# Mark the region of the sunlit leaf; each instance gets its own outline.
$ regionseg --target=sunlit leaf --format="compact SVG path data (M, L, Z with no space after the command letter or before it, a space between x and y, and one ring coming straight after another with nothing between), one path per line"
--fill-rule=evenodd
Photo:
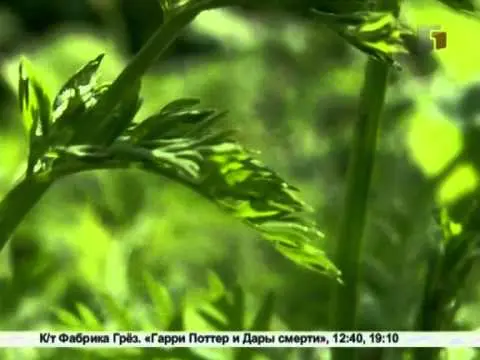
M315 270L339 277L339 272L322 251L313 245L311 241L321 241L322 234L311 221L306 218L304 213L308 208L298 197L298 193L296 189L282 180L277 174L257 160L239 144L227 137L212 133L201 138L179 138L163 140L136 141L132 140L133 144L126 138L106 149L97 149L87 146L80 152L77 146L59 149L60 153L94 165L100 160L111 161L127 168L133 164L187 185L200 194L215 202L222 208L258 231L265 239L270 240L281 253L297 263Z
M55 98L53 103L54 119L56 120L65 115L73 112L80 106L86 106L92 99L94 91L97 85L97 72L105 54L101 54L85 65L64 84Z
M104 327L100 320L96 316L90 308L83 304L79 303L75 305L79 315L75 315L70 312L63 309L56 309L54 312L56 316L62 325L71 329L74 330L74 329L94 331L102 331Z
M323 234L303 214L309 208L299 199L297 189L283 181L277 174L253 157L253 154L236 142L228 132L215 132L213 125L220 119L221 115L212 111L202 111L191 109L191 102L187 102L188 109L179 108L175 111L162 112L142 123L128 133L132 140L144 148L150 148L153 156L158 158L161 154L163 161L156 164L176 177L181 177L196 191L219 204L221 207L257 230L267 239L272 241L280 252L294 261L310 268L338 276L338 271L321 250L312 245L311 240L319 242ZM172 162L177 162L177 167L171 167ZM164 139L171 136L176 138Z
M228 325L225 319L222 319L222 317L215 314L214 313L213 311L209 311L208 309L200 309L199 311L198 309L198 314L212 327L217 331L228 331L229 329Z
M225 285L223 283L219 277L215 272L209 271L207 280L208 282L208 292L209 296L211 299L215 299L221 297L226 291Z
M123 306L110 296L105 293L102 297L103 302L102 302L104 306L110 317L114 320L115 324L118 328L127 329L136 329L138 324L135 320L135 315L129 312L127 307Z
M149 296L152 302L154 311L156 315L159 324L163 325L165 327L170 324L175 310L173 302L167 289L156 281L151 275L147 273L144 277L145 284L147 288Z
M179 110L175 110L173 106L179 106L178 102L169 104L157 114L146 119L137 126L131 130L129 136L137 140L154 140L159 138L164 139L189 136L201 134L203 129L208 129L225 114L212 109L202 110L191 110L187 109ZM185 105L190 107L191 103Z
M25 126L28 132L32 131L33 127L33 133L38 136L48 135L51 123L51 105L49 97L43 87L41 83L35 74L32 66L28 60L25 57L21 62L19 68L19 102Z
M190 187L198 193L217 204L223 209L252 227L273 244L278 251L295 262L308 268L339 278L340 273L318 246L323 236L316 226L305 214L310 209L298 196L298 190L261 162L235 140L230 131L222 130L217 124L225 113L209 109L197 109L193 107L199 102L194 99L180 99L167 104L155 115L139 123L132 122L140 106L140 81L134 82L115 103L111 111L101 119L96 118L97 99L101 101L106 87L96 85L96 73L104 55L100 55L85 66L64 85L54 102L54 109L57 119L52 128L53 135L40 160L42 166L37 173L46 178L68 174L80 163L89 168L128 168L134 166L161 175Z
M181 98L173 101L164 106L161 110L160 113L166 114L167 113L180 111L185 110L192 107L200 104L200 100L195 98Z
M461 225L463 231L467 231L473 233L480 233L480 188L475 193L471 193L458 200L454 204L450 204L448 208L449 219L453 222Z
M91 331L102 331L104 327L100 321L96 316L91 309L84 305L85 304L78 303L76 307L79 314L79 317L86 328Z
M159 0L159 3L161 7L164 19L172 17L177 12L190 1L188 0Z
M459 235L462 231L462 224L456 222L451 219L449 215L447 210L444 208L439 211L438 221L442 232L444 240L448 240L455 236Z
M219 297L211 302L208 307L198 310L199 315L211 325L215 329L218 331L237 331L240 329L244 329L245 325L244 323L245 319L245 294L239 285L235 285L226 291Z
M266 331L270 330L271 321L274 315L274 294L269 291L263 299L262 303L255 316L252 323L247 330L251 331ZM235 359L244 360L255 359L255 354L261 352L263 349L244 348L240 348L235 353Z
M469 229L468 225L470 218L474 213L476 205L468 211L462 213L461 220L452 218L450 209L446 207L439 210L436 217L438 223L444 240L438 244L436 255L431 260L429 264L427 283L427 291L425 295L423 306L430 305L433 312L438 320L434 328L440 330L451 327L456 314L462 303L462 292L466 285L476 259L476 254L480 246L480 238L476 232Z
M54 123L52 127L51 142L55 144L69 144L72 140L73 136L78 136L78 132L89 130L91 133L93 129L85 129L85 124L81 121L81 117L85 112L96 104L100 96L108 89L108 85L97 85L97 72L104 56L102 53L84 66L64 84L54 100L53 105L53 119Z
M265 331L269 330L272 319L274 315L274 306L275 298L273 292L268 292L265 296L261 305L249 329L252 331Z
M83 329L83 324L81 320L76 316L70 312L63 309L57 309L53 311L62 326L67 327L72 330Z
M23 58L19 67L19 103L24 125L29 136L29 153L27 171L28 177L34 172L37 161L41 154L46 137L49 135L51 123L51 106L49 98L42 86L40 81L36 77L33 68L27 59Z
M405 35L412 34L412 31L401 25L392 13L367 11L341 15L313 10L319 20L326 24L336 32L348 42L370 56L380 61L392 64L396 64L394 57L398 54L407 52L403 39Z

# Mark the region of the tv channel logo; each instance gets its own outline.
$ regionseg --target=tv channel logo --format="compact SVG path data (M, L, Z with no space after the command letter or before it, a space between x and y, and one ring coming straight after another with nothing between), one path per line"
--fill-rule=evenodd
M427 52L437 51L443 49L447 48L447 32L443 30L443 27L439 25L431 25L427 26L422 26L418 28L418 36L421 43L421 50Z

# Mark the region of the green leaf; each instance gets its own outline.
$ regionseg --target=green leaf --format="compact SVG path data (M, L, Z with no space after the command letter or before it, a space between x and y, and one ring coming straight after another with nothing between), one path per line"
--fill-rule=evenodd
M107 145L111 143L127 129L141 106L141 100L139 96L140 88L140 80L133 82L117 101L109 113L100 121L93 123L91 114L100 98L109 90L109 84L97 84L98 70L105 55L101 54L81 68L78 72L67 81L55 98L53 108L54 114L53 118L55 122L53 128L51 140L51 145L72 145L84 143L100 144Z
M192 107L200 104L200 100L195 98L180 98L182 99L177 99L171 102L166 105L161 109L160 113L167 113L185 110Z
M26 58L23 58L19 67L19 83L18 87L19 95L19 103L24 125L27 131L29 138L29 150L27 170L27 176L33 175L38 159L41 155L43 144L49 134L52 120L50 99L43 88L40 81L37 79L32 66Z
M208 285L208 294L211 299L216 299L220 297L225 294L226 290L225 286L220 278L215 272L209 270L207 279Z
M108 89L88 116L88 125L93 126L101 124L104 120L121 101L130 90L132 85L139 81L148 69L168 47L175 39L179 35L181 30L194 20L201 11L206 10L212 1L209 0L188 1L179 6L175 12L175 16L166 17L161 27L152 36L142 49L109 87Z
M443 208L439 210L437 218L442 234L443 241L441 245L443 260L443 266L445 273L445 277L451 278L453 282L464 281L466 275L469 271L480 242L476 231L472 231L468 226L470 217L474 212L475 208L470 208L468 212L462 216L462 221L454 221L450 213L450 209ZM454 288L453 284L451 287Z
M212 312L206 309L200 309L197 311L200 316L217 331L228 331L229 329L228 324L227 324L225 319L223 319Z
M82 329L83 328L83 324L81 320L76 316L70 312L63 309L55 309L54 312L55 315L60 322L62 326L62 327L66 327L72 330Z
M79 303L76 305L79 316L80 319L85 328L91 331L102 331L104 328L103 324L102 324L93 312L93 311L83 304Z
M174 315L175 311L174 305L169 293L167 289L156 281L148 272L144 276L144 280L151 300L153 304L154 311L158 321L156 323L162 325L164 329L169 325Z
M209 109L196 110L191 108L200 102L196 99L178 99L166 105L156 114L146 119L130 130L129 136L136 141L174 138L183 137L192 137L206 134L204 130L210 130L227 113Z
M175 313L170 324L169 325L167 331L184 331L185 327L184 326L185 321L184 319L184 315L182 311L177 311L179 312L175 312Z
M55 121L49 143L40 147L39 155L42 166L39 171L45 179L51 176L53 171L57 177L73 172L71 165L81 163L91 168L129 167L133 165L183 183L255 229L266 239L271 241L279 252L299 264L338 278L340 273L321 250L316 248L311 242L319 242L323 235L305 215L308 208L298 197L298 190L284 181L272 170L253 157L253 153L247 150L232 138L230 132L214 127L224 114L211 109L194 109L197 99L179 99L164 106L159 113L138 124L131 124L141 102L139 97L140 81L136 81L103 119L97 124L90 122L95 118L96 101L104 96L105 86L97 86L95 77L104 55L100 55L86 65L64 85L54 102ZM22 109L29 101L28 82L23 75L20 84Z
M114 143L110 148L99 150L86 146L57 149L59 158L68 155L63 162L74 159L80 160L91 166L99 166L112 167L107 162L121 168L127 168L133 165L166 177L186 185L217 204L225 210L258 231L266 239L272 242L277 250L295 262L308 268L339 278L340 273L323 252L312 244L312 240L319 242L323 236L314 223L308 219L304 213L308 208L298 197L297 190L285 182L274 172L252 157L250 153L237 143L221 137L212 136L197 140L180 138L169 141L140 143L133 145L123 142Z
M135 329L139 326L135 320L134 315L129 312L127 307L119 303L108 294L102 294L102 302L106 309L110 317L115 321L115 325L119 328L124 329Z
M196 191L218 204L224 209L257 230L267 239L273 242L278 250L292 260L309 268L338 277L339 273L335 266L329 261L324 253L311 244L312 240L319 242L323 235L305 215L308 208L298 197L298 190L284 181L274 172L252 156L252 153L233 140L227 131L215 131L214 127L224 114L211 111L191 109L194 101L187 101L184 108L177 103L168 105L158 114L141 123L136 127L130 130L129 135L135 143L145 148L149 148L153 157L159 160L156 164L173 174L169 178L182 178ZM166 160L169 168L163 167Z
M270 330L270 324L274 315L274 296L273 292L269 292L265 296L261 305L255 316L251 325L247 331L266 331ZM243 348L235 350L234 360L249 360L255 358L255 354L262 353L262 349L256 348Z
M51 103L49 97L37 77L30 62L25 58L23 58L20 63L19 70L19 98L20 108L26 129L30 133L33 127L33 133L38 136L48 135L51 123Z
M70 329L75 330L80 329L78 330L101 331L105 329L103 325L92 311L92 310L83 304L77 303L76 305L78 316L75 315L70 312L63 309L55 309L54 312L56 316L62 325Z
M77 134L85 127L80 117L96 104L100 96L108 89L108 85L97 85L97 73L104 56L102 53L84 66L65 83L55 98L53 104L53 119L54 123L52 128L51 143L64 145L71 143L73 136ZM91 131L94 129L87 129Z
M261 306L256 315L251 326L250 327L250 331L268 331L270 327L270 324L274 315L274 306L275 298L273 292L269 292L265 296Z
M162 10L163 18L166 19L173 17L177 11L178 11L185 5L186 1L184 0L159 0L160 5Z
M447 208L442 208L439 212L438 217L438 221L442 231L444 241L447 242L454 237L458 235L462 232L462 224L454 222L449 215Z
M219 205L223 209L253 228L273 244L278 251L295 262L308 268L339 278L340 272L329 260L323 251L313 245L320 242L323 235L305 213L310 209L298 196L298 190L286 182L277 174L254 157L252 153L235 141L228 132L215 130L212 126L222 115L209 110L184 109L180 106L170 106L169 110L128 129L120 139L108 147L86 145L54 148L48 156L58 163L57 170L64 164L73 160L80 161L91 167L127 167L136 166L184 184L203 196Z
M139 95L141 84L139 80L133 84L128 92L126 92L122 100L117 104L109 115L99 124L94 129L90 129L86 126L85 126L75 134L72 140L73 143L81 143L82 140L89 138L92 143L98 144L109 145L119 137L130 125L141 106L142 101ZM89 113L85 112L85 117L88 117Z
M214 300L212 300L207 308L198 310L199 315L205 319L208 323L218 331L236 331L245 329L244 321L245 315L245 294L239 285L235 285L235 286L222 294L221 296Z
M340 15L313 10L319 20L326 24L348 42L370 56L382 62L398 65L394 59L395 55L407 52L404 43L404 36L412 33L412 31L401 25L393 14L389 12L382 12L364 11Z
M97 87L97 73L105 54L101 54L86 64L79 70L64 84L55 98L53 103L54 117L55 120L65 117L72 114L80 107L87 106L94 96L95 90Z

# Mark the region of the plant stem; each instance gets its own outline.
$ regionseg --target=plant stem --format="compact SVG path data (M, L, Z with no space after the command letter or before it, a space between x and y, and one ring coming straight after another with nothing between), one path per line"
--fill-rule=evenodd
M117 105L131 89L132 85L136 83L179 35L182 29L192 22L199 13L210 8L213 5L208 1L199 1L191 5L189 4L175 12L172 16L167 18L162 25L152 36L128 65L119 75L111 85L107 91L100 99L92 111L85 115L84 120L87 124L83 127L83 131L79 134L75 134L75 139L81 142L88 138L89 143L102 143L104 139L96 139L92 137L91 130L92 127L99 129L109 124L104 124L104 121Z
M438 291L438 284L443 284L442 273L443 259L444 253L438 249L439 250L434 252L429 260L427 276L426 275L423 299L418 313L414 331L441 331L441 316L445 300L442 296L442 293ZM437 348L416 348L412 350L412 359L417 360L434 360L438 359L441 349Z
M360 267L362 243L366 221L367 207L377 145L379 125L387 88L389 65L377 61L373 59L369 59L366 66L364 82L359 105L359 118L355 126L353 143L350 153L350 161L347 176L347 186L343 212L336 241L337 249L333 259L342 272L343 285L334 285L331 307L331 327L336 330L344 330L349 331L357 329L357 311L359 292ZM332 350L332 360L352 360L357 358L357 350L353 348L337 348ZM377 5L378 10L387 10L392 11L397 15L399 10L397 0L386 0Z
M374 163L377 141L377 136L387 85L388 66L370 58L366 66L364 86L362 93L360 107L360 116L356 124L347 177L347 186L343 216L341 220L337 241L337 251L334 258L341 271L344 285L338 286L334 289L332 308L332 314L333 318L332 327L338 330L356 330L356 322L361 248L364 229L366 220L367 204ZM354 359L356 355L356 349L340 348L332 352L334 360Z
M33 177L25 178L19 181L12 190L11 189L0 203L0 253L11 236L20 223L22 222L26 215L36 204L52 184L52 181L39 181Z
M132 60L112 84L106 94L102 97L92 113L88 113L88 122L86 121L81 134L75 134L76 139L89 144L96 141L101 141L101 139L94 139L95 134L92 130L99 126L102 120L107 117L135 82L142 77L155 60L161 55L176 38L182 29L187 25L202 11L207 9L212 4L207 1L200 1L194 5L185 7L168 18L136 56ZM53 182L54 180L44 182L36 180L34 176L20 181L5 197L0 203L0 252L14 231L28 213L40 199Z

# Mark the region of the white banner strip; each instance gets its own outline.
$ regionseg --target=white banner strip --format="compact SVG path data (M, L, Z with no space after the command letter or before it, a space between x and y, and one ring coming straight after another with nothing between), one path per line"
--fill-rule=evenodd
M0 332L0 348L116 348L120 347L167 348L179 347L210 348L246 348L253 347L276 348L295 348L299 347L312 348L347 347L403 347L407 348L420 347L450 348L454 347L469 348L480 347L480 332L330 332L92 332L88 331L80 332L53 332L45 331L35 332L18 331L14 332Z

